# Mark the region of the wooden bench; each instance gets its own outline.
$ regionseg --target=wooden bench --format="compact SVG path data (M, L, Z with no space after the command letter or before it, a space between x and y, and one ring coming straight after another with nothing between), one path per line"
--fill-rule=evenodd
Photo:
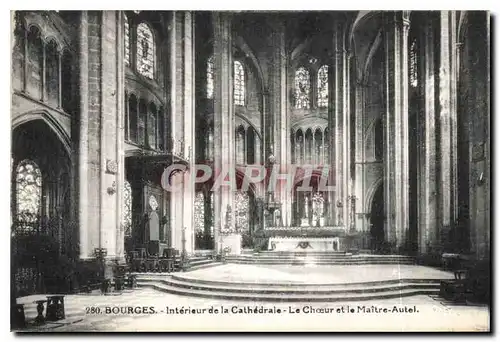
M470 261L468 257L462 254L454 253L443 253L442 256L442 264L444 269L453 271L455 279L458 280L466 279L468 274L468 268Z

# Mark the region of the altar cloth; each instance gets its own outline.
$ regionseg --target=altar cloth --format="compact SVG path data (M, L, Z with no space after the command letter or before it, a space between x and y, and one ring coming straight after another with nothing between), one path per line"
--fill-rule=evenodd
M340 251L340 239L337 237L270 237L268 244L268 250L281 251L309 252L313 252Z

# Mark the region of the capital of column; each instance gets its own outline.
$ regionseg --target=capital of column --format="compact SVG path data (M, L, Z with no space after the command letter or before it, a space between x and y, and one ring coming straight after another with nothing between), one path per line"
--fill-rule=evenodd
M403 27L407 27L407 29L410 25L410 17L411 11L402 11L402 21Z

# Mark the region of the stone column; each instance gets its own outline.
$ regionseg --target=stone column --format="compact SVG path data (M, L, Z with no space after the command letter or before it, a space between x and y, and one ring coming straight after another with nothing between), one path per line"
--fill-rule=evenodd
M385 117L386 127L384 165L384 195L386 214L385 230L386 240L392 243L393 247L400 248L405 245L409 224L408 218L409 212L408 136L408 41L409 13L404 12L389 12L385 14L385 46L386 60L385 69L387 96Z
M365 120L365 107L364 103L365 99L365 89L366 87L361 81L356 84L355 95L355 137L355 173L354 194L359 200L356 209L357 213L369 213L371 210L371 203L366 201L366 196L368 189L365 189L364 178L365 144L364 134ZM356 217L356 225L358 229L369 234L369 226L366 222L365 215L360 215ZM366 202L367 207L363 206Z
M124 260L124 235L123 218L124 198L123 194L124 190L125 176L125 152L124 148L125 132L125 111L127 110L125 107L125 77L124 52L124 15L123 11L116 11L116 74L116 112L117 114L115 118L116 122L115 129L116 135L117 181L116 212L117 229L116 240L116 254L119 259Z
M351 124L350 113L350 66L352 55L349 51L343 50L343 109L342 118L343 124L342 133L343 137L342 168L342 177L343 195L342 202L344 203L343 210L343 220L346 231L350 231L353 227L354 220L354 216L352 215L353 207L356 203L351 203L351 198L353 190L353 184L352 184L350 164L351 160L350 154L351 140L351 132L350 128Z
M76 210L75 217L78 221L79 235L79 255L81 259L92 258L92 247L89 238L89 223L93 217L89 217L89 210L88 206L89 190L88 182L89 178L89 171L87 167L89 156L89 141L88 137L89 111L89 89L88 85L89 69L89 63L88 46L89 42L88 31L88 11L82 11L78 28L78 37L79 85L83 85L80 89L80 106L78 133L78 142L75 147L78 157L78 160L74 164L77 169L75 180L75 187L79 190L74 194L78 203ZM91 222L95 224L91 227L95 228L96 222Z
M120 13L116 11L82 11L79 29L79 66L80 112L78 146L78 175L76 179L78 191L78 213L80 237L80 255L82 259L92 258L95 248L102 248L106 250L108 259L123 258L123 237L120 233L122 212L121 202L124 164L121 143L123 137L121 133L121 108L123 100L123 60L121 52L123 48L122 41ZM116 96L118 90L122 95Z
M195 158L194 154L195 150L195 78L195 47L194 14L191 12L184 12L184 16L183 20L184 30L183 40L184 70L183 100L184 106L183 110L184 124L184 141L185 141L183 154L188 160L189 166L189 170L194 170L195 162ZM195 190L194 183L190 181L189 173L184 188L184 222L183 226L185 229L186 245L185 245L187 253L190 254L194 251L194 232L194 208Z
M188 170L194 169L195 134L194 57L194 18L191 12L173 11L170 17L169 43L170 49L170 88L171 136L173 144L172 149L174 154L188 161ZM193 218L194 196L194 184L190 183L190 170L184 173L179 173L174 176L173 181L178 188L170 193L170 214L172 246L181 251L183 247L183 230L185 227L185 247L188 254L194 250L194 237L193 233L194 225Z
M47 43L42 38L42 54L41 81L42 86L41 87L41 96L40 100L44 103L47 99L47 78L46 80L47 58L46 53L47 47ZM42 34L41 31L40 34Z
M335 21L335 30L333 38L333 47L334 55L333 59L332 90L330 102L332 110L329 114L329 124L331 137L329 145L330 149L330 163L333 168L333 177L335 181L335 187L336 189L331 202L333 223L335 225L346 227L345 214L347 208L346 197L346 190L347 182L345 178L345 162L346 160L344 144L347 144L344 128L345 124L345 109L344 78L346 74L345 69L345 55L343 43L343 26L341 21Z
M214 194L214 230L215 248L220 253L225 246L231 249L230 254L240 254L241 248L241 235L235 232L234 206L235 176L235 156L233 88L232 28L231 23L232 19L230 13L214 12L212 16L214 33L214 64L215 70L214 81L214 175L218 179L222 173L221 180L227 180L215 185ZM225 230L225 224L229 224L228 229L225 233L221 234L221 230Z
M272 39L273 52L272 55L272 67L270 71L270 84L272 100L270 109L274 116L274 130L273 128L274 143L273 148L276 159L276 167L279 167L279 171L281 175L287 174L290 170L289 166L291 163L290 140L289 136L290 126L288 111L287 85L288 65L285 36L284 22L278 21L273 26ZM292 186L287 180L283 180L278 183L281 186L276 190L276 199L282 204L281 211L282 222L284 226L289 226L291 221L292 208L291 201L292 195L291 190Z
M57 108L60 109L62 108L62 63L63 53L62 49L59 49L57 54L58 60L58 103Z
M449 234L454 225L457 215L456 209L457 197L457 111L456 107L457 99L456 94L457 88L456 43L456 11L441 11L440 20L440 52L439 87L439 124L440 130L439 134L440 138L440 175L439 198L438 202L441 215L439 227L441 228L440 234L443 244L449 244Z
M28 36L29 38L28 31L28 30L23 23L22 28L23 26L24 42L23 50L24 49L23 74L23 85L22 83L23 89L22 87L23 92L27 92L28 82L29 78L28 75L29 71L28 64L28 56L29 52L28 45Z
M420 149L421 170L419 186L420 186L421 199L419 201L419 224L418 228L419 238L419 252L423 254L428 252L428 247L436 247L440 242L438 238L438 232L436 192L437 188L436 141L437 134L436 125L436 117L437 105L435 96L437 76L435 72L436 68L435 61L436 47L435 38L435 24L432 20L425 27L423 43L423 54L420 55L424 58L423 77L419 78L423 83L425 97L424 102L424 111L419 117L421 129L421 140L425 148Z

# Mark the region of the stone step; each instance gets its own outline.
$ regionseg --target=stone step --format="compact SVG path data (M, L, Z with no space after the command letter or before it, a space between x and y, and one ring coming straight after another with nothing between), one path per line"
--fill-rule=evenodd
M439 289L416 289L412 288L404 289L388 289L384 291L372 293L365 292L348 294L344 293L327 294L323 293L305 293L301 294L287 293L260 293L248 292L242 293L234 292L230 292L223 290L204 290L193 288L186 288L170 285L160 282L146 282L140 281L138 286L152 288L159 291L180 295L202 297L207 298L231 300L280 302L329 302L352 301L361 301L379 299L398 298L407 296L422 295L435 295L439 293Z
M281 257L269 256L253 256L255 257L247 256L227 256L226 259L252 260L260 260L264 261L269 260L314 260L337 261L398 261L396 260L405 261L409 261L413 262L414 260L411 258L368 258L358 257L360 258L352 257L329 257L307 256L285 256Z
M188 271L192 271L196 270L203 269L220 265L223 263L215 261L210 261L212 262L199 264L194 265L190 265Z
M244 293L253 294L257 293L289 295L302 294L300 295L309 294L320 295L357 294L383 292L392 291L403 291L411 289L418 290L424 290L432 289L438 291L440 287L439 283L425 282L421 282L409 280L404 280L396 282L379 282L379 284L365 283L360 283L356 285L346 284L334 284L330 285L324 284L316 286L311 284L305 287L303 284L290 284L288 285L282 284L278 286L270 287L263 284L255 284L251 286L234 283L227 283L223 285L219 283L210 283L212 284L198 282L188 279L173 278L160 280L156 279L140 278L139 283L144 285L148 283L161 284L174 287L204 291L231 293Z
M203 258L205 259L189 259L189 265L195 266L196 265L201 265L205 264L212 263L215 261L211 259L207 259Z
M387 264L392 264L411 265L415 263L413 261L399 260L375 260L371 261L363 260L347 260L343 261L321 260L282 260L278 259L274 260L263 260L247 259L249 260L233 258L229 258L225 260L230 263L243 264L250 264L273 265L307 265L311 264L316 265L364 265Z
M268 288L270 287L295 286L308 289L310 287L315 288L319 287L330 288L336 288L369 286L390 285L398 284L402 282L421 284L429 284L440 285L441 279L432 278L430 279L423 279L405 278L397 279L379 280L364 282L334 283L293 283L279 282L281 283L273 282L249 282L216 280L212 280L190 277L188 272L185 274L172 274L167 277L163 275L149 274L143 277L144 279L165 280L171 279L175 280L184 281L201 284L229 286L233 285L245 287L251 287L260 286Z

